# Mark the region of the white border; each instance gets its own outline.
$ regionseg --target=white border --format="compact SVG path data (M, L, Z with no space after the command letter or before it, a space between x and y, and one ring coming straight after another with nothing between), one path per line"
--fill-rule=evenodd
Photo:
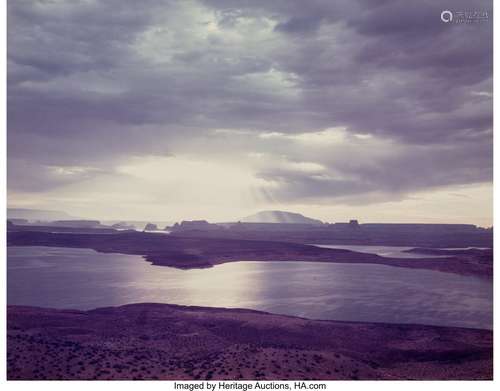
M0 295L1 301L2 314L0 322L2 335L0 339L1 352L0 363L1 366L2 380L6 379L6 292L7 288L6 281L6 195L6 143L6 98L7 94L6 87L6 31L7 27L6 18L6 2L2 2L0 8L0 42L1 54L0 67L2 75L0 83L0 179L0 196L4 205L0 209L0 249L1 253L0 260L2 261L1 278L2 287Z
M124 390L133 390L138 387L146 387L163 391L174 389L173 382L161 381L152 381L136 383L132 381L109 382L103 381L95 381L90 383L83 381L43 381L6 381L6 345L5 341L6 325L6 236L5 232L6 216L6 82L6 1L1 1L0 16L1 35L0 46L2 54L0 65L3 77L0 82L1 96L0 122L1 126L0 149L1 186L0 194L5 206L0 211L1 226L0 245L2 255L1 259L4 263L1 272L2 288L0 295L2 306L2 314L0 322L2 330L2 335L0 339L1 352L0 362L2 366L2 384L12 389L24 388L30 386L38 389L65 390L69 387L77 391L86 391L90 385L95 390L103 390L110 386L117 386ZM444 387L449 387L455 391L468 390L472 387L484 389L493 389L496 380L492 382L474 381L390 381L336 381L320 382L328 384L328 391L338 388L353 390L365 388L372 390L416 390L421 391L423 387L427 390L440 390ZM494 70L496 75L499 65L499 31L494 22ZM498 285L494 283L494 324L498 325L498 310L497 305ZM494 154L494 183L498 184L500 180L498 170L500 166L498 154ZM495 259L497 259L497 249L500 244L499 237L495 232L494 248L495 252ZM495 342L494 347L494 356L496 365L499 355L499 348ZM499 210L494 207L494 222L499 221ZM494 113L498 112L500 103L494 98ZM500 81L497 77L494 81L494 90L498 91ZM499 376L498 365L495 366L494 376L495 380ZM495 136L494 141L495 150L498 151L499 141ZM494 187L494 199L496 203L498 193ZM495 266L495 281L498 274ZM497 128L495 121L494 126L495 132Z

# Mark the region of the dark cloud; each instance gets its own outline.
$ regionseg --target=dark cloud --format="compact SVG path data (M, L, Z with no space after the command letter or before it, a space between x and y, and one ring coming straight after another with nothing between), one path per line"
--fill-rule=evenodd
M326 163L328 170L316 173L302 172L272 168L262 171L260 175L264 179L276 182L280 185L274 196L288 202L300 202L306 200L310 202L328 204L332 198L342 199L342 203L353 204L362 199L364 203L379 202L379 198L372 198L373 194L385 194L388 199L403 198L406 194L424 189L437 189L444 186L490 182L493 178L492 168L487 168L493 158L491 148L478 145L460 145L452 147L407 147L393 156L379 158L371 156L352 156L348 159L333 159ZM329 174L333 171L341 172L344 178L338 178ZM457 161L462 162L458 167Z
M84 174L90 178L134 156L190 153L214 158L227 152L227 142L216 139L203 149L198 143L215 129L230 129L248 132L243 144L233 140L235 157L250 152L272 153L272 149L288 159L322 164L328 171L318 176L276 166L272 160L257 170L257 175L280 186L271 191L278 200L317 200L384 193L389 197L446 185L491 181L492 159L492 21L468 24L445 24L439 19L442 9L487 11L492 18L492 1L308 1L249 1L207 0L196 2L168 1L25 1L8 2L8 139L11 183L14 188L36 191L57 187ZM316 133L331 127L344 127L348 135L367 134L382 142L380 153L372 162L358 155L333 160L317 147L305 146L302 151L275 144L276 140L258 138L261 133L278 132L286 135ZM63 180L50 168L35 179L22 173L35 166L47 167L97 167L97 171L76 169ZM367 151L347 137L345 144L356 155Z

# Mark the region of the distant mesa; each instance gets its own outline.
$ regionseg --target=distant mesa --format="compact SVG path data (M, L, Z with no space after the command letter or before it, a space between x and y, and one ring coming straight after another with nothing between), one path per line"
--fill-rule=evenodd
M9 221L11 228L14 224L16 226L39 227L47 227L70 228L99 229L104 228L111 228L108 226L104 225L98 220L55 220L51 221L37 220L32 220L17 218L8 218L8 223Z
M128 222L117 222L119 223L112 224L111 227L118 230L134 230L136 229L135 225L127 223Z
M101 224L99 220L57 220L52 222L51 221L50 226L64 227L83 228L103 228L107 227Z
M349 225L352 227L357 227L355 228L359 227L359 223L358 220L354 219L352 219L349 221Z
M304 216L302 214L290 212L274 210L275 211L262 211L250 216L241 219L241 222L250 223L275 223L298 224L311 224L320 225L324 223L322 221Z
M360 228L360 225L357 219L351 219L348 223L344 223L342 222L338 223L334 223L332 226L334 225L337 228L343 227L354 228Z
M158 231L159 229L157 225L152 223L147 223L144 228L144 231Z
M21 219L33 221L45 221L62 220L66 220L73 219L74 217L65 212L62 211L50 210L32 209L18 208L7 208L7 218L13 222L17 219Z
M28 219L14 218L10 218L9 217L8 222L15 225L25 225L29 224L29 220Z
M178 232L193 231L202 230L202 231L219 230L223 228L216 224L212 224L205 220L197 220L187 221L185 220L180 223L176 223L171 227L167 227L173 232Z

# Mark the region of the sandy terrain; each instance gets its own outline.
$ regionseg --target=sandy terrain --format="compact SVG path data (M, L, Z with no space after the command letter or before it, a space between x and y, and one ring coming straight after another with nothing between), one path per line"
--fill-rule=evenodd
M121 307L97 309L90 311L70 311L17 306L8 307L7 371L9 379L492 379L492 331L425 326L325 321L316 321L249 310L236 310L156 304L136 304Z

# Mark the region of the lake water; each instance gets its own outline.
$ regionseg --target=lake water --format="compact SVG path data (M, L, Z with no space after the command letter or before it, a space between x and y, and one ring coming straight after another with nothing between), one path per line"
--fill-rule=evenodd
M393 246L365 245L335 245L315 244L313 245L321 248L340 249L345 249L358 252L377 254L378 255L390 258L429 258L448 257L448 255L434 255L404 252L415 247Z
M240 262L224 264L208 269L181 270L151 265L139 256L100 253L87 249L36 247L8 247L8 282L7 299L9 304L30 305L46 307L85 309L141 302L155 302L207 306L247 308L317 319L427 324L484 328L492 329L492 282L478 278L425 270L409 269L370 264L340 264L289 262Z

